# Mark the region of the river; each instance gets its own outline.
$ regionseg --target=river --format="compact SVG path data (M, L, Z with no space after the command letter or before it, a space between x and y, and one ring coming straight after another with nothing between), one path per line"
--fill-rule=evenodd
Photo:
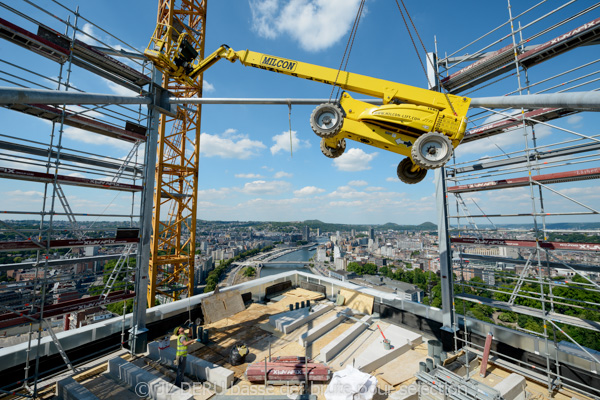
M260 277L263 277L277 274L291 270L297 270L307 272L311 271L306 267L304 267L304 262L308 261L312 257L316 254L316 249L310 250L307 248L286 254L273 260L273 262L280 261L299 261L302 263L296 264L271 264L267 266L262 267Z

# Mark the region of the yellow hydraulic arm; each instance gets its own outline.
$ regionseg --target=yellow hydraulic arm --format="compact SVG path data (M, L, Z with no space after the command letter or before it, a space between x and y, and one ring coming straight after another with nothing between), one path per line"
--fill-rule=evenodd
M264 54L248 50L235 51L227 45L223 45L199 63L189 75L193 79L210 67L220 59L224 58L232 62L238 61L246 66L250 66L309 80L316 81L341 87L342 89L382 99L383 103L400 102L432 107L441 110L449 109L451 113L465 117L471 101L466 98L428 90L399 83L311 64Z
M326 157L335 158L341 156L346 148L345 138L407 156L398 166L397 175L403 182L411 184L419 182L425 177L427 170L441 167L450 159L454 149L462 141L466 128L470 99L411 86L399 83L260 53L248 50L236 51L225 45L220 46L216 51L203 59L197 60L195 54L189 51L189 40L185 34L180 34L177 43L166 54L162 49L167 47L160 43L154 43L154 47L146 50L145 54L181 82L191 85L198 84L199 76L219 60L226 59L232 62L238 61L243 65L337 86L345 90L382 99L383 105L377 106L354 99L345 91L338 102L321 104L311 114L311 127L321 139L321 151Z

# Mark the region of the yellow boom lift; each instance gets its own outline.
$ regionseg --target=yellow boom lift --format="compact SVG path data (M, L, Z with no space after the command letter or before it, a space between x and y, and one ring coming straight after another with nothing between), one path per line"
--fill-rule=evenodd
M337 86L345 90L382 99L383 105L377 106L354 99L344 91L339 102L320 104L311 114L310 123L313 130L321 139L320 147L323 154L331 159L342 155L346 147L345 138L407 156L398 164L397 171L398 178L408 184L418 183L426 177L427 170L441 167L451 158L453 151L463 139L467 122L466 116L470 102L469 98L442 93L384 80L246 50L237 52L224 44L212 54L200 61L190 49L187 34L181 34L169 53L164 52L161 43L153 42L145 53L160 68L182 83L192 85L200 74L222 58L233 62L238 61L244 65Z

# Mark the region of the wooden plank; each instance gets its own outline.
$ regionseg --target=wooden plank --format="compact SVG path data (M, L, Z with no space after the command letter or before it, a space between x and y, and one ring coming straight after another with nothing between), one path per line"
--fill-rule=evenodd
M340 293L345 299L345 306L364 314L371 315L373 311L374 297L372 296L348 289L341 289Z
M411 350L398 357L394 360L384 365L372 373L374 375L384 380L392 386L396 386L407 381L412 379L419 370L419 362L424 361L428 357L414 350Z
M245 308L240 291L228 291L215 294L205 299L201 302L201 306L205 320L205 324L209 324L231 316L245 310Z

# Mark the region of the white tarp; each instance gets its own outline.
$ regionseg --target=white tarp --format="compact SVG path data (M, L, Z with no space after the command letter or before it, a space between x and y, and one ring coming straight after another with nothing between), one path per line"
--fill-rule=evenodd
M376 391L377 379L373 376L362 372L349 365L345 369L334 373L330 383L325 392L325 396L326 400L368 400L372 399Z

